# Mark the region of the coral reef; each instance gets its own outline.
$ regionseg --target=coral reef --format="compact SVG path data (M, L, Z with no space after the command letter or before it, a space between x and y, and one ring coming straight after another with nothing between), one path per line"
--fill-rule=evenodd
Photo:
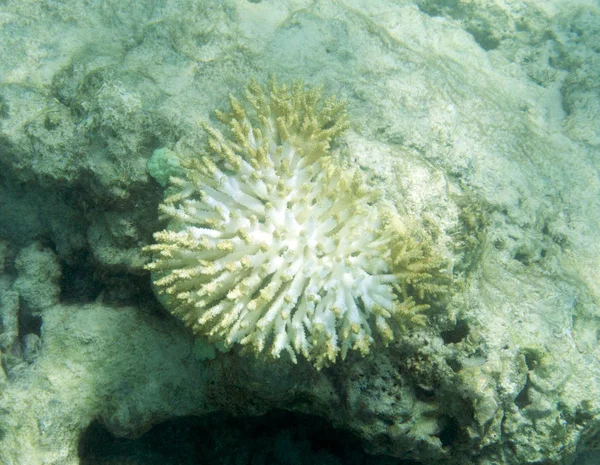
M303 464L554 465L600 464L600 227L600 149L599 114L600 10L595 2L517 0L332 2L229 0L225 2L152 1L54 2L6 0L0 16L0 332L0 464L5 465L88 465ZM168 214L161 224L157 212L171 175L191 184L187 167L203 144L196 120L217 108L252 75L262 78L274 72L284 81L302 77L345 99L352 129L332 136L329 151L313 163L340 168L350 164L398 210L401 223L388 223L415 242L452 258L453 292L414 317L427 317L427 324L396 332L386 349L373 319L368 321L375 340L368 357L349 349L346 361L318 371L294 350L299 364L288 363L285 348L279 360L251 354L251 343L227 351L197 336L163 308L154 296L142 248L153 242L152 234L176 223ZM376 197L368 201L369 218L381 218L382 228L393 210ZM204 154L229 178L240 174L209 147ZM410 284L397 300L412 296L420 306L434 294ZM236 143L229 118L224 115L223 140ZM275 335L271 332L262 355L271 353ZM258 129L252 105L241 104ZM330 449L332 430L341 443ZM357 447L377 456L353 454Z
M153 272L154 283L167 308L184 320L194 331L226 344L250 345L257 354L267 350L276 359L284 349L295 363L299 353L319 368L346 356L350 348L368 354L376 333L386 346L394 337L394 332L408 324L425 322L421 312L430 306L421 301L426 294L434 295L445 291L443 261L431 251L427 237L417 237L388 203L381 200L366 185L359 171L338 168L329 152L330 142L348 126L343 104L332 97L322 102L319 89L306 90L303 83L279 86L273 78L266 91L255 81L247 86L248 109L232 96L230 113L217 112L218 119L227 127L227 135L207 125L208 141L205 151L182 162L186 177L171 177L171 188L159 210L170 222L168 228L154 235L157 243L147 248L155 257L146 268Z

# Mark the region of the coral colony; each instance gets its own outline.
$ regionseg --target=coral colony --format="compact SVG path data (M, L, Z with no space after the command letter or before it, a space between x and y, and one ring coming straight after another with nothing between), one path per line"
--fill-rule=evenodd
M421 312L429 307L423 299L444 292L443 264L424 234L408 229L396 211L368 189L359 170L341 170L329 152L330 142L348 127L344 104L334 98L322 100L319 89L306 89L304 84L278 85L273 79L266 89L254 81L247 86L245 105L231 96L229 112L217 112L216 116L226 129L223 133L207 125L207 145L204 151L182 160L183 176L173 176L160 212L169 222L168 228L153 235L156 243L146 248L154 257L147 267L152 273L155 287L165 306L199 334L229 346L238 343L278 359L285 350L295 363L299 353L319 369L345 357L351 348L365 355L377 340L385 345L409 324L422 324L426 318Z

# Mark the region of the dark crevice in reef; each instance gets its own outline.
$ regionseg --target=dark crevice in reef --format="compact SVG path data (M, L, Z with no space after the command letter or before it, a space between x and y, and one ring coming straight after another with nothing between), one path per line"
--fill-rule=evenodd
M129 305L149 309L158 306L154 297L150 282L147 275L136 275L125 272L108 271L98 268L93 258L89 254L85 253L71 263L61 262L61 279L60 284L61 294L60 299L63 304L77 304L93 302L100 298L103 303L114 305ZM157 315L163 313L156 310Z
M459 438L460 434L459 422L455 418L449 417L442 417L440 422L442 427L437 436L440 440L442 446L449 446L456 442Z
M455 344L460 342L468 336L469 332L469 328L466 322L462 320L459 320L453 329L441 332L441 335L445 344Z
M515 399L515 404L518 408L522 410L523 409L532 403L530 399L529 398L529 394L528 392L530 384L528 380L525 385L521 391L519 393Z
M79 451L81 465L228 465L421 465L416 462L381 456L370 455L362 450L358 438L346 431L335 429L324 420L313 416L278 410L259 417L229 417L222 414L215 414L200 418L194 417L183 417L159 424L137 439L115 438L97 422L90 425L80 440Z
M61 294L61 301L68 304L94 301L100 294L104 287L102 283L97 280L94 275L95 271L87 256L79 258L76 264L68 264L64 262L61 263L61 280L60 284Z
M38 315L33 315L28 312L22 312L19 316L19 322L18 320L19 330L19 337L21 338L25 335L30 334L41 335L41 330L42 318Z

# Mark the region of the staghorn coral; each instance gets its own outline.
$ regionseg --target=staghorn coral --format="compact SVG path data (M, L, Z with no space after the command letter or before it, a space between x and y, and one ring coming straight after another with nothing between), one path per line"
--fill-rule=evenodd
M170 221L167 229L154 234L156 243L146 248L154 258L146 267L152 272L155 287L165 306L197 332L229 346L237 342L252 347L257 354L266 350L277 359L285 349L295 363L299 353L319 368L344 357L351 348L367 354L376 337L386 345L407 324L423 324L426 305L422 299L445 290L441 260L431 252L430 241L405 226L394 209L367 188L359 170L341 170L329 154L330 141L348 127L344 104L333 98L322 101L319 89L306 90L302 83L280 86L273 80L265 91L257 82L251 82L246 91L247 106L230 96L230 112L217 112L217 117L227 128L225 134L207 125L208 142L204 152L181 160L183 176L170 177L171 186L159 211Z

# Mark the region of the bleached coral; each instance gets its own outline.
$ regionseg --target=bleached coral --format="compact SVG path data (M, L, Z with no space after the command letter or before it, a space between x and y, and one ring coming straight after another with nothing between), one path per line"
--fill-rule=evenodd
M329 152L330 141L348 127L344 105L333 97L322 102L319 90L306 90L302 83L278 86L273 80L266 91L254 81L247 87L247 108L231 96L229 113L216 112L219 120L228 128L225 134L207 125L208 143L204 152L181 161L185 177L171 177L171 186L160 210L169 221L168 229L155 233L156 244L147 247L154 259L147 267L153 273L154 285L169 310L181 318L198 333L231 346L235 342L250 346L257 354L266 350L277 359L285 349L295 363L297 354L301 354L319 368L344 357L351 348L366 354L377 338L386 345L408 323L423 323L426 304L413 299L445 290L440 280L441 261L431 253L428 242L408 233L395 210L367 188L359 171L345 171L336 165Z

